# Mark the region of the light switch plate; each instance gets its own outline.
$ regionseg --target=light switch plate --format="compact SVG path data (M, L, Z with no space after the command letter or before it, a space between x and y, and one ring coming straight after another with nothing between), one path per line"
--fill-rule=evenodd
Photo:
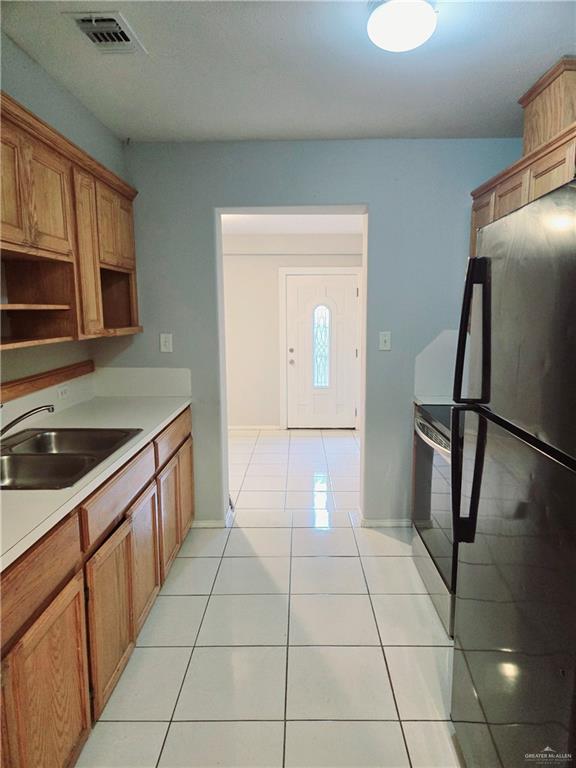
M379 334L379 351L391 351L391 331L381 331Z
M160 333L160 351L164 353L173 353L173 335L170 333Z

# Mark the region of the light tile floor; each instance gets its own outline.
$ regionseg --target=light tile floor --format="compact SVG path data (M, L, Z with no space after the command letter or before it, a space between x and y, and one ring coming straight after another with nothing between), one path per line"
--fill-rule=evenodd
M361 768L460 768L449 718L451 643L442 628L411 558L411 529L359 529L359 442L353 431L299 431L285 432L230 432L230 490L237 509L232 529L193 529L184 543L139 638L131 660L80 757L79 768L183 768L221 766L225 768Z

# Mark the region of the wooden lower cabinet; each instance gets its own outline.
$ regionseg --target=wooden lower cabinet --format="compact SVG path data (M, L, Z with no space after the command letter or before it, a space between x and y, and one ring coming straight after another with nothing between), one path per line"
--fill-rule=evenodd
M183 540L191 526L194 516L194 483L193 460L193 442L191 436L180 449L178 453L179 471L180 515L180 538Z
M25 633L2 662L3 679L2 684L2 767L7 768L59 768L73 765L91 728L84 602L84 581L82 573L78 573L67 585Z
M132 567L133 601L135 633L138 634L153 604L160 587L160 568L158 526L158 509L156 484L152 483L132 506L127 514L132 523Z
M132 581L133 546L132 541L132 520L126 520L95 553L86 564L86 577L88 589L88 623L94 720L99 717L134 647L134 627Z
M159 503L159 524L160 558L162 582L164 581L180 546L181 539L180 506L180 492L179 461L177 453L159 474L157 480Z

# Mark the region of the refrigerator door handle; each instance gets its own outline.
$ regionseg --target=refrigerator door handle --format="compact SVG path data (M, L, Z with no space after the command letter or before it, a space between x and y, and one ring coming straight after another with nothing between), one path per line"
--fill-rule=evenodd
M484 257L469 258L463 300L457 346L454 382L453 398L456 403L487 403L490 398L491 352L491 311L489 269L489 261ZM467 398L463 396L462 392L466 351L474 290L474 285L480 285L482 289L482 305L481 344L482 356L480 397L472 398Z
M487 434L487 420L473 407L457 406L452 409L451 432L451 449L452 519L455 544L461 542L473 543L475 538L481 490ZM462 487L464 444L463 430L465 422L465 416L467 412L475 413L478 418L478 427L472 477L472 484L467 515L462 516Z

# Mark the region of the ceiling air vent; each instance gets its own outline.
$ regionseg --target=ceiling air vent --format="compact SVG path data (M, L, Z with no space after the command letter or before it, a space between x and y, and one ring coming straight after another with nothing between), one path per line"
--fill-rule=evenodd
M77 25L80 29L102 53L133 53L137 51L146 51L121 13L117 12L92 12L88 13L77 13L71 14L75 20Z

